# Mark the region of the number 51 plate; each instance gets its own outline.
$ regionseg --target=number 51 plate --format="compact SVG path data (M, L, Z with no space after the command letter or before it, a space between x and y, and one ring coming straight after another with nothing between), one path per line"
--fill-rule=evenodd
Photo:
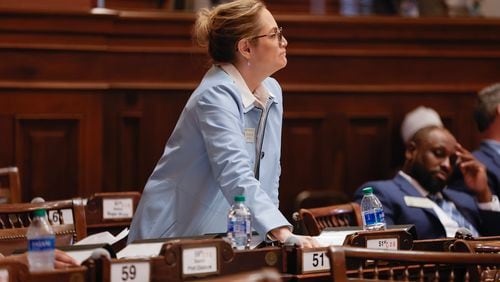
M302 258L302 273L320 272L325 271L329 271L330 269L330 262L328 257L326 251L316 251L314 252L304 252Z

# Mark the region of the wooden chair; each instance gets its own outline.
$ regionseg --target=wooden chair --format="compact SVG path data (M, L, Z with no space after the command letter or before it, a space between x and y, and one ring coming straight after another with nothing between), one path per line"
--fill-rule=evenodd
M70 245L75 242L86 237L86 225L84 207L82 199L76 198L76 199L57 201L38 203L32 203L10 204L0 205L0 252L5 255L9 255L16 250L27 248L27 240L26 235L27 229L32 219L32 212L38 209L45 209L47 212L47 217L49 222L52 226L56 235L56 246Z
M331 263L331 273L332 281L339 282L343 282L353 278L362 279L374 279L383 281L388 280L392 281L396 280L405 281L498 281L500 258L497 254L474 254L443 252L411 251L397 251L331 246L327 252Z
M88 199L85 208L87 231L88 235L100 232L107 231L115 235L126 227L129 227L134 213L136 209L142 193L135 192L116 192L96 193Z
M345 193L332 189L327 189L317 190L308 189L302 191L295 197L294 201L294 205L292 217L295 221L294 228L294 233L301 234L308 234L300 220L298 220L300 216L298 211L305 208L306 209L322 207L347 203L351 200L349 198Z
M300 209L295 220L301 222L305 231L312 236L316 236L320 234L322 230L328 227L362 226L362 222L361 213L359 205L355 202L344 204L334 205L318 208L304 209Z
M17 167L6 167L4 168L0 168L0 204L7 203L21 203L21 190L19 172Z

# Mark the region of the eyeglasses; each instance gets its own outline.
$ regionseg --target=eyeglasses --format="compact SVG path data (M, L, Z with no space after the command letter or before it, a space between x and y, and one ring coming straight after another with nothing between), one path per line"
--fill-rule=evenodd
M260 38L265 37L271 37L269 38L277 37L279 45L281 45L283 44L285 39L284 38L282 31L282 27L278 27L276 31L270 34L258 35L250 38L251 40Z

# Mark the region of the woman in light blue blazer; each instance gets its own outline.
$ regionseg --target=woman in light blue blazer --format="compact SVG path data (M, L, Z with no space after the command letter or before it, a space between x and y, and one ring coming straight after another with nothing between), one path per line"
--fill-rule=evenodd
M305 247L318 246L312 237L292 235L291 226L279 210L278 190L279 186L281 138L283 107L282 92L278 82L269 76L287 65L286 48L288 43L270 12L265 7L260 0L239 0L217 6L211 10L205 9L199 13L194 29L195 37L200 45L208 48L208 52L214 64L207 72L200 84L192 94L183 110L175 128L166 145L164 153L148 180L130 228L129 242L138 239L190 236L226 232L228 212L235 195L245 195L247 206L251 209L253 228L260 234L272 237L283 242L291 241Z

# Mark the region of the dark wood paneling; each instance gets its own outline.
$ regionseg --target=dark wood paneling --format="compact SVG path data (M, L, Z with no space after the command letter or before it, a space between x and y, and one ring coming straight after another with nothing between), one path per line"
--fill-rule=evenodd
M23 202L29 202L31 197L41 197L47 200L60 199L68 199L78 195L79 187L79 152L83 150L79 146L81 120L79 116L34 115L30 116L16 116L16 164L23 173L22 188Z
M139 178L139 156L140 150L139 146L140 130L140 119L141 113L135 113L133 112L129 113L125 112L121 117L120 132L119 136L120 156L119 160L120 166L119 175L122 177L117 187L121 187L127 191L137 190L143 184L138 182Z
M54 197L53 185L73 185L65 195L87 196L94 192L107 191L141 190L163 152L164 146L186 101L208 66L203 50L193 46L191 31L194 13L128 12L107 10L93 13L75 12L60 13L0 11L0 157L0 165L18 164L29 172L23 179L26 199L33 197L32 192ZM298 14L291 15L279 14L276 18L289 42L287 50L288 66L275 75L284 89L284 113L281 191L281 208L288 217L292 209L292 200L303 188L339 190L349 194L365 181L390 177L403 163L403 146L399 134L400 123L406 112L419 105L432 106L442 114L445 123L463 144L472 150L479 140L471 116L474 91L500 78L500 20L456 18L409 19L374 17L347 18L327 16L321 17ZM60 179L56 179L61 167L72 170ZM40 165L53 159L56 165ZM14 134L22 128L22 138ZM14 123L20 117L31 117Z
M313 187L328 187L332 176L332 168L331 161L324 156L332 156L332 148L330 143L333 139L331 127L332 121L326 113L306 112L286 112L284 119L282 149L282 175L280 185L288 188L287 192L281 194L280 199L282 203L281 209L288 217L294 212L290 208L289 203L292 203L295 197L301 190Z
M23 200L28 201L37 196L43 197L47 200L53 200L73 197L79 195L90 195L91 191L101 191L102 160L101 149L102 144L101 107L98 94L85 91L28 89L20 90L0 88L0 112L13 122L11 128L7 127L0 132L2 146L12 144L10 153L13 158L11 165L16 165L20 168Z
M0 167L6 167L10 166L15 163L14 160L14 139L12 138L14 131L14 121L12 115L4 114L0 114L0 133L2 133L0 139L1 140L0 147Z
M364 180L371 179L377 179L383 176L390 177L388 173L391 169L390 165L392 144L390 136L391 128L391 121L389 115L376 115L376 113L370 113L360 116L349 116L348 121L348 131L345 137L346 151L350 153L347 157L347 162L346 167L350 169L346 170L347 175L346 179L347 183L346 188L350 190L344 191L350 195L354 193L354 188L360 186Z

